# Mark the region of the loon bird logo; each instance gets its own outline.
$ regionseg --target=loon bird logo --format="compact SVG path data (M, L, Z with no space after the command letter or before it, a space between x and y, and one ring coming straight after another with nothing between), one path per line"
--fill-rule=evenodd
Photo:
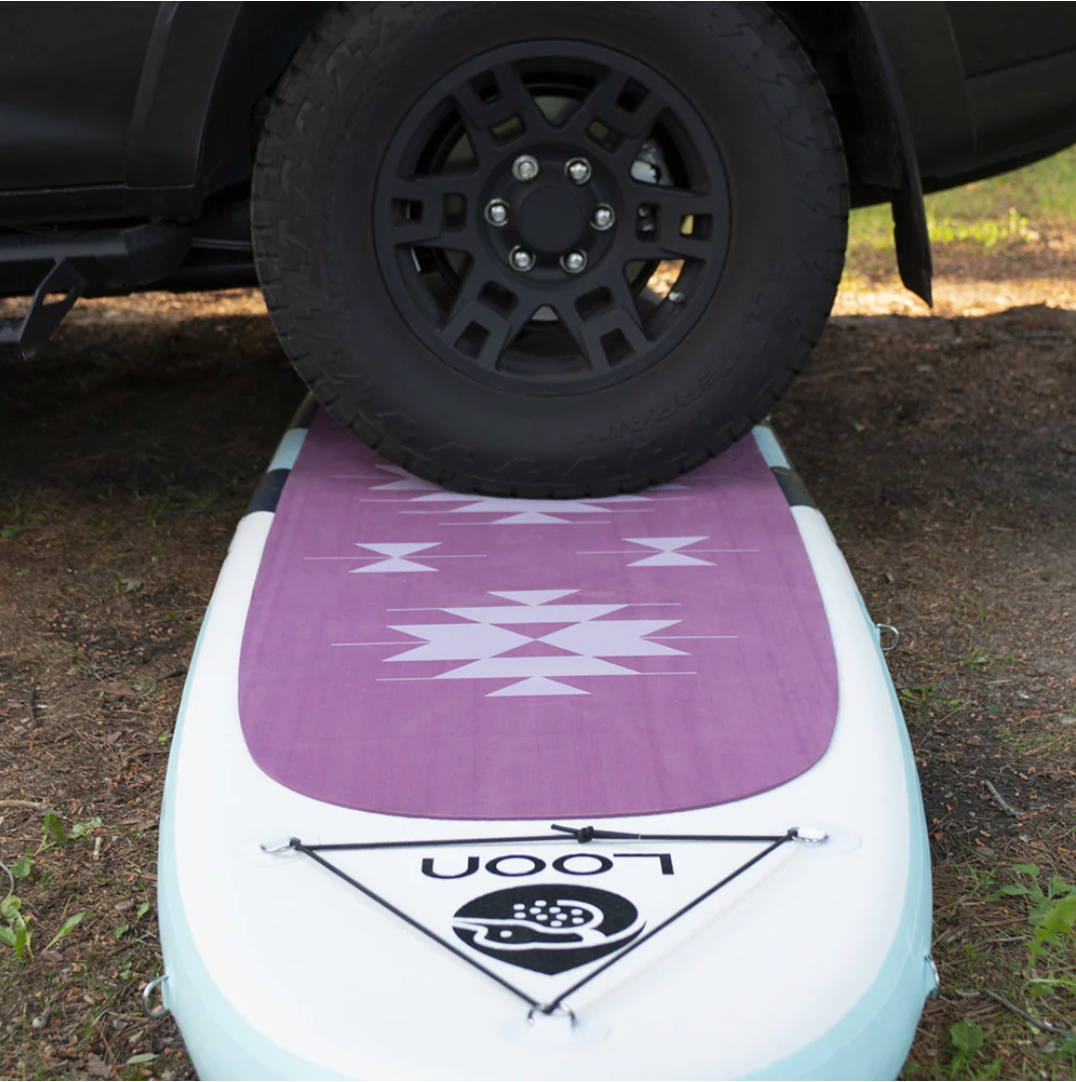
M594 888L562 884L539 884L501 890L480 896L461 907L454 916L453 929L459 938L479 952L517 966L553 976L609 955L634 940L645 926L633 904L618 894Z

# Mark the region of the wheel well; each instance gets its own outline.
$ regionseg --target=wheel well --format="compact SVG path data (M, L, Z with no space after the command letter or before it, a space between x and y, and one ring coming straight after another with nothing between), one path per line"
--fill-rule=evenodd
M203 196L208 196L249 180L259 131L272 93L294 55L330 4L316 3L242 4L214 91L203 140L201 179Z
M807 52L832 104L844 145L853 207L893 200L897 217L907 222L896 239L904 283L925 298L929 297L930 260L917 161L899 87L867 3L816 4L803 2L776 2L769 5ZM214 90L202 145L200 184L202 198L243 198L249 183L259 133L273 91L292 58L330 5L321 3L242 4Z
M249 179L257 138L272 92L294 55L330 4L326 3L292 3L268 5L244 3L214 93L204 139L202 175L203 194L208 196ZM886 188L899 186L899 172L875 161L864 149L864 133L868 128L863 75L855 70L855 58L862 47L853 4L819 4L791 2L770 5L807 52L831 100L844 141L855 205L888 200Z
M856 17L855 4L818 4L793 2L770 5L807 52L830 99L844 142L853 206L889 201L889 189L901 186L901 172L892 152L870 145L869 132L879 118L871 104L877 96L877 88L871 85L880 75L872 71L860 25Z
M844 143L852 206L891 201L898 266L903 284L931 304L932 260L917 152L900 86L882 32L868 3L815 4L807 3L775 3L770 6L806 49L830 99Z

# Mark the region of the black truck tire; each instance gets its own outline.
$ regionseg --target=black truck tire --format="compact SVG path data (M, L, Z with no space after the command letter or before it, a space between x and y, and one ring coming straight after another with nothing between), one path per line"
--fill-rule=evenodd
M252 195L254 254L267 305L283 346L315 396L334 417L391 462L454 489L517 497L584 497L631 491L670 479L723 450L765 417L805 364L829 314L843 265L848 206L845 160L831 106L806 54L779 18L764 4L581 3L355 4L330 11L298 52L279 86L259 140Z

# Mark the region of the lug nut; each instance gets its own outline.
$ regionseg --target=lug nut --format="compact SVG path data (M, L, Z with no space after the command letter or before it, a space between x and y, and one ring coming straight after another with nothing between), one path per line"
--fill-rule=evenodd
M512 172L514 177L518 180L524 182L528 182L536 178L541 170L537 159L530 155L519 155L513 163Z
M581 272L586 266L587 262L587 258L585 253L581 251L572 251L562 256L560 261L562 266L568 273L577 274Z
M576 184L584 184L590 179L592 170L588 160L581 158L573 158L568 161L565 166L566 175Z
M608 230L615 222L615 215L613 210L609 205L601 204L594 211L591 220L592 227L600 231Z
M485 210L485 217L488 223L498 228L507 225L509 218L509 206L504 200L498 199L493 199L488 204Z
M520 246L514 246L509 254L509 260L514 269L521 272L528 272L533 268L535 260L533 254Z

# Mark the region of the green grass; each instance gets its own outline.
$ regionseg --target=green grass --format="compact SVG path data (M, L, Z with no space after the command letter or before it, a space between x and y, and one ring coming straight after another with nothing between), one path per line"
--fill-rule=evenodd
M937 927L934 954L942 973L943 990L931 1024L939 1039L919 1046L920 1058L907 1061L901 1076L902 1080L1073 1079L1076 1068L1076 1033L1072 1028L1076 986L1076 889L1067 865L1018 864L984 865L982 853L968 852L963 860L957 855L936 867ZM1041 851L1049 862L1053 853L1066 853L1055 831Z
M19 859L9 864L12 880L0 870L0 895L13 883L16 893L8 895L0 917L0 929L14 927L12 898L18 898L27 933L21 953L0 933L0 1002L6 1007L4 1035L8 1077L27 1079L84 1079L95 1075L130 1080L170 1076L185 1066L178 1053L161 1044L151 1022L142 1019L138 1009L141 985L161 971L152 890L133 880L128 868L151 864L155 835L103 824L98 818L68 824L52 811L43 816L41 845L26 847ZM108 848L122 838L128 841L121 864L109 864ZM110 839L99 861L93 842L96 836ZM61 958L48 956L52 949L63 951ZM117 912L117 900L128 903Z
M920 685L901 688L899 692L900 701L905 718L909 726L915 727L931 722L943 722L969 705L971 701L958 698L947 698L944 693L933 685Z
M997 731L997 738L1024 755L1042 755L1066 758L1076 752L1076 733L1069 729L1056 732L1022 732L1007 728L1003 728Z
M42 516L30 513L21 504L19 496L11 496L6 510L0 510L0 539L10 539L18 535L22 530L35 521L39 521Z
M1036 241L1043 230L1076 223L1076 146L1047 159L1003 175L927 196L926 203L931 240L936 244L969 243L985 248ZM851 215L849 246L879 249L893 249L891 212L887 204L855 210Z

